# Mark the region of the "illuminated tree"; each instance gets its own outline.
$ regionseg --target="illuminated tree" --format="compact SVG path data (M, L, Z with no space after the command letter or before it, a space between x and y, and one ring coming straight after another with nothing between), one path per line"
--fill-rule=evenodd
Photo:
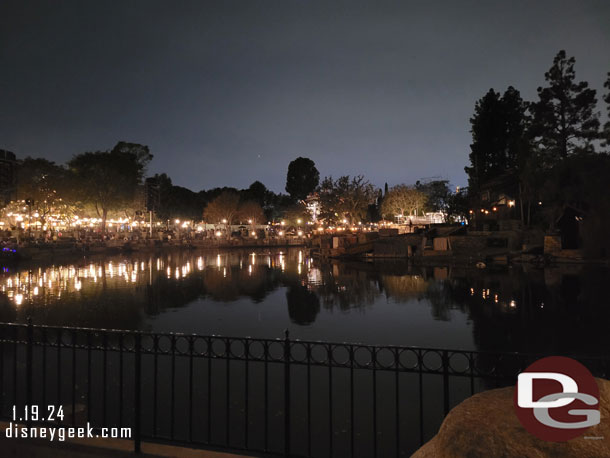
M343 176L335 180L331 177L326 177L321 184L318 190L321 207L321 215L324 219L332 221L347 219L351 224L366 218L368 207L374 201L377 195L374 187L361 175L350 178L350 176Z
M243 202L239 205L238 210L239 217L242 223L248 222L249 224L254 225L259 224L265 220L265 216L263 211L260 205L256 201L251 200Z
M102 232L106 231L106 221L109 211L119 211L123 208L132 204L137 188L141 184L147 164L152 158L147 146L123 142L119 142L112 150L108 151L89 152L76 155L68 164L69 168L73 171L75 179L75 189L78 193L79 200L93 206L97 214L102 220Z
M239 213L239 196L236 192L224 191L207 205L204 211L204 221L214 224L222 223L231 225L235 221Z
M27 211L38 215L37 219L40 221L42 226L46 225L47 218L53 214L62 213L61 211L66 205L65 200L69 182L68 170L52 162L45 159L27 157L19 164L18 171L17 199L25 201L29 203Z
M424 207L426 205L427 199L426 195L412 186L402 185L399 185L392 187L384 198L382 205L382 214L386 216L394 216L417 215Z

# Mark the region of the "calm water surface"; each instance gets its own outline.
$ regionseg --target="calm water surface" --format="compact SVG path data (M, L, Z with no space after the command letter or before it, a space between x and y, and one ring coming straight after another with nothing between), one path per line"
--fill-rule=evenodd
M607 355L610 348L607 330L610 314L610 302L607 291L610 275L605 268L581 266L543 269L512 267L495 271L446 267L425 268L412 266L405 262L324 262L310 258L300 249L268 251L183 252L152 256L139 254L83 260L74 263L40 267L32 266L5 269L0 278L0 320L24 322L29 315L36 324L80 326L274 338L281 336L284 329L289 329L293 338L467 349L596 354Z

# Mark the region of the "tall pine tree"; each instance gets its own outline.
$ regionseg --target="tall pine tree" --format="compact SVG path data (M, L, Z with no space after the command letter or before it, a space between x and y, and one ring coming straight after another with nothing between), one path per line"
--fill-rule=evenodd
M471 146L470 158L470 166L465 168L469 178L469 189L475 193L483 183L504 173L508 170L517 170L526 161L529 149L526 137L527 125L526 104L521 97L519 91L511 86L505 92L503 96L491 88L476 104L474 116L470 119L473 142Z
M584 81L575 82L574 57L567 58L565 50L561 50L554 59L553 64L545 76L548 86L538 88L539 100L531 105L531 110L533 117L532 136L542 155L545 165L549 166L566 157L573 154L594 152L592 141L599 137L599 122L598 115L595 111L596 103L596 91L588 87L588 83Z

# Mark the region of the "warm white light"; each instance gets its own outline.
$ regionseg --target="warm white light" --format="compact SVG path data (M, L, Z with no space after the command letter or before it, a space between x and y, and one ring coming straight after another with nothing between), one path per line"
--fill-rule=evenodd
M283 231L279 231L279 236L283 236L284 234L284 232Z
M220 237L222 235L221 231L217 231L215 235L218 237Z

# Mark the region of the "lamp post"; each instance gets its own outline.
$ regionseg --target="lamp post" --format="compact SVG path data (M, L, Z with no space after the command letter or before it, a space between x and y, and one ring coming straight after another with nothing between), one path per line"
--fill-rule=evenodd
M34 200L30 198L27 198L25 202L28 207L28 238L31 238L31 211Z

